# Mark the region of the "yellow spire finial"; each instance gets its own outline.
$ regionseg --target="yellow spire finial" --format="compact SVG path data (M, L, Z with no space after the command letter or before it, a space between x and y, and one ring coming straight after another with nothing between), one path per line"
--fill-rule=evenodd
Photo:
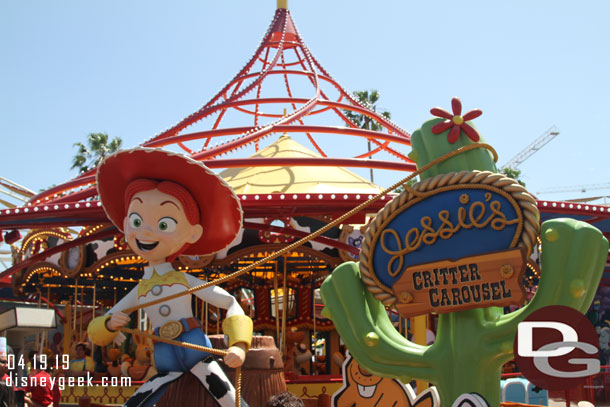
M283 108L283 117L287 117L287 109L285 108ZM284 132L284 133L280 138L288 137L286 132ZM281 0L278 0L278 5L280 1L283 1ZM283 0L285 1L286 1L288 0Z
M288 9L288 0L277 0L277 9Z

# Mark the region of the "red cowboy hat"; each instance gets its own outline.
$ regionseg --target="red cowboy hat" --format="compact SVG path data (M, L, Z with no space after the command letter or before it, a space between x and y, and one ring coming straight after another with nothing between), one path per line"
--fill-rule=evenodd
M130 182L139 178L171 181L181 185L191 193L200 210L200 222L204 231L202 237L186 249L184 254L195 255L205 255L215 253L224 249L232 242L240 230L242 223L242 212L239 200L230 186L221 178L201 163L183 155L159 149L141 148L120 151L106 158L99 166L97 172L97 185L99 196L108 217L121 232L126 214L125 191Z

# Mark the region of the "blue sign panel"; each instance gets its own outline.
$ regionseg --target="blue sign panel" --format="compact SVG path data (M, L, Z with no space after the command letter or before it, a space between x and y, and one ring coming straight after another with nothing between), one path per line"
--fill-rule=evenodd
M457 188L442 188L421 198L417 198L395 211L378 234L372 244L372 264L375 275L381 284L391 288L407 267L418 264L444 260L455 260L461 258L515 247L522 229L522 215L516 202L506 192L482 185Z

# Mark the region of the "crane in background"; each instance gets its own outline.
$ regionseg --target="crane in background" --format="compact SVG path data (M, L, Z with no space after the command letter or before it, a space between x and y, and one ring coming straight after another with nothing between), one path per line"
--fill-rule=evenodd
M510 160L499 168L503 170L507 168L515 169L518 168L521 164L553 139L560 133L556 126L554 125L544 133Z
M512 170L518 175L521 170L516 170L521 164L553 139L560 133L557 127L553 125L544 133L505 164L500 167L500 170L506 174ZM597 190L610 190L610 183L603 183L599 184L592 184L575 186L557 187L549 188L538 191L535 195L543 194L547 194L573 192L579 192L583 193L588 191ZM610 196L603 196L574 199L569 201L586 202L602 199L606 205L606 198L610 198Z
M600 184L592 184L576 186L559 187L543 189L535 194L541 194L565 193L568 192L579 192L583 193L594 190L610 190L610 183L602 183ZM607 200L610 196L606 195L602 195L590 197L580 198L565 200L568 202L588 202L595 201L603 199L603 205L607 205Z
M588 191L595 190L610 189L610 183L604 183L600 184L592 184L575 186L559 187L544 189L535 193L539 194L546 193L552 193L575 192L583 192L583 193Z

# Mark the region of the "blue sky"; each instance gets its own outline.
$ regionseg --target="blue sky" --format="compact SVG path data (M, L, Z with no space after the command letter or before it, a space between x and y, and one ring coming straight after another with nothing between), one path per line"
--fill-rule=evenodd
M546 188L609 182L610 162L607 124L610 113L610 24L606 23L610 8L608 1L522 1L500 2L478 1L448 2L289 0L289 9L308 47L327 70L348 91L373 88L381 91L380 107L391 111L393 121L411 133L430 117L429 108L439 106L449 110L451 97L459 95L466 111L478 107L485 113L474 122L483 136L500 154L499 164L506 162L555 123L561 134L521 166L529 190L535 193ZM89 132L103 132L123 138L125 148L135 146L181 120L204 105L249 59L269 25L275 9L275 0L195 1L104 1L0 1L0 136L2 144L0 175L35 190L63 182L77 174L70 169L74 142L83 141ZM541 195L549 200L610 194L610 190ZM375 182L387 187L395 178L380 176Z

